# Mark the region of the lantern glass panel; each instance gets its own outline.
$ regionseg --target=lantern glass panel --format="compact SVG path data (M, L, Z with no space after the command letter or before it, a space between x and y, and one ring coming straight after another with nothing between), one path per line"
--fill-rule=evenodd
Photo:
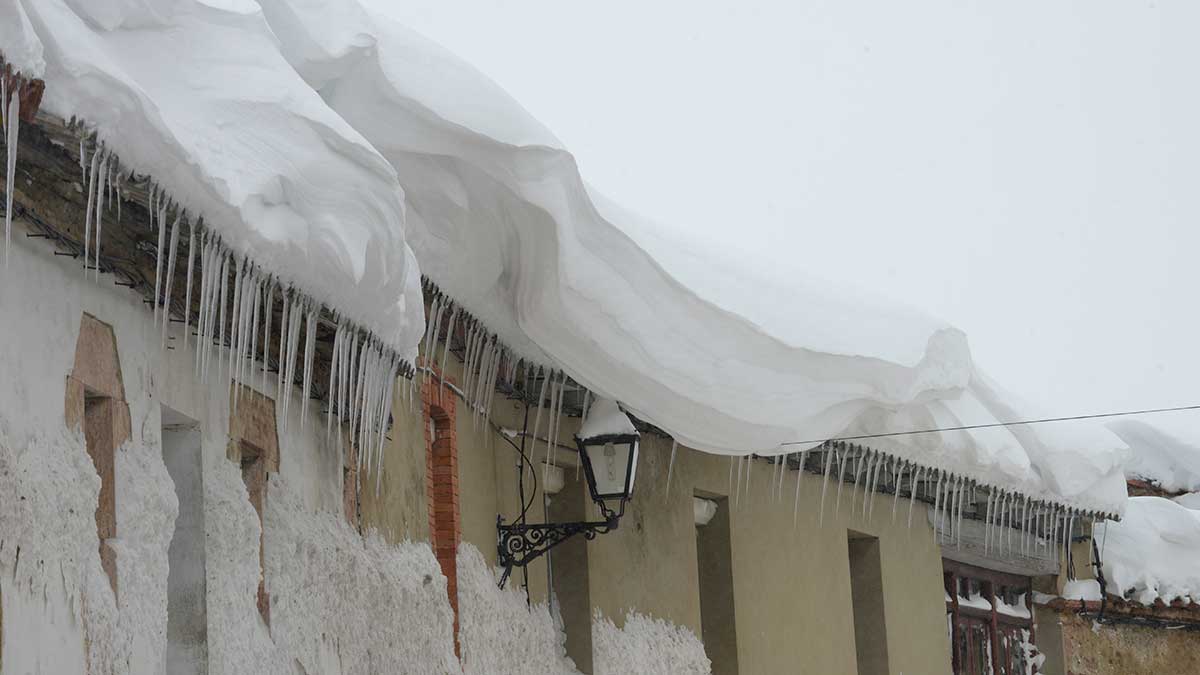
M623 498L627 496L626 489L632 490L632 477L630 473L636 465L637 444L636 440L610 440L600 443L587 444L585 447L593 473L595 496L600 499Z

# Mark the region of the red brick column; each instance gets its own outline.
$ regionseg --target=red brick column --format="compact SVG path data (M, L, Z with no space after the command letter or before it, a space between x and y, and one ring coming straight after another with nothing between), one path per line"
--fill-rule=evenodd
M422 394L426 443L426 484L431 544L447 582L449 600L454 612L454 629L456 653L458 649L458 610L456 554L461 535L456 429L456 399L452 392L441 387L439 378L432 378L422 385Z

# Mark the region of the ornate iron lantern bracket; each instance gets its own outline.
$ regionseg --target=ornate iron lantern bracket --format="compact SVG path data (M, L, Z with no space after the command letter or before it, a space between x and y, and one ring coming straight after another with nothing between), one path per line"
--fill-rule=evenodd
M588 540L592 540L599 534L607 533L617 528L620 515L603 508L604 521L529 524L517 523L505 525L501 516L497 516L498 540L498 564L505 569L498 584L502 588L514 567L524 567L556 546L580 533Z

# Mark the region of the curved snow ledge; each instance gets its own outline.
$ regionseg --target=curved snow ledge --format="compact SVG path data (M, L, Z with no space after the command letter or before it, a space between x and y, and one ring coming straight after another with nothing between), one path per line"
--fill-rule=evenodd
M314 4L283 0L263 0L264 11L292 64L335 110L369 140L395 168L407 195L409 236L425 275L513 356L569 377L698 450L724 454L780 454L866 428L882 432L1016 420L975 369L962 332L911 310L789 271L787 279L764 278L750 263L713 257L686 240L620 209L587 190L571 155L490 80L440 47L353 0ZM1079 445L1033 431L1001 429L895 440L888 451L917 463L1083 509L1118 513L1125 496L1115 438Z
M1194 412L1175 416L1160 416L1151 424L1137 419L1123 420L1110 423L1109 428L1130 446L1131 453L1125 472L1127 477L1148 480L1167 492L1200 491L1200 431L1200 420Z
M1158 599L1168 604L1180 599L1185 605L1200 600L1200 519L1200 513L1170 500L1156 497L1135 497L1129 499L1122 522L1097 523L1093 537L1104 546L1101 555L1109 592L1146 605L1153 605Z
M184 0L38 0L1 0L19 21L3 23L7 58L47 82L42 109L61 118L86 120L104 146L121 155L123 167L150 176L193 218L200 217L237 257L250 259L278 279L362 326L403 357L412 359L423 322L418 269L404 236L404 203L393 169L356 131L325 105L280 54L278 43L255 3Z

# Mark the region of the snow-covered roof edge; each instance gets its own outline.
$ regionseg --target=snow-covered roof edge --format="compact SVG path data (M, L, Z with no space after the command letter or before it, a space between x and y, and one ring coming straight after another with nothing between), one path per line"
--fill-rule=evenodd
M968 502L958 495L967 491L983 493L988 511L981 518L1003 520L1008 510L1022 510L1031 518L1045 516L1047 523L1057 523L1060 529L1073 518L1100 518L1119 519L1121 514L1098 503L1063 498L1048 491L1038 492L1016 488L993 481L985 474L950 470L896 453L891 448L831 440L783 449L773 455L793 464L812 467L805 460L808 453L824 452L836 468L838 452L869 457L866 464L856 469L847 478L847 467L841 467L833 479L856 483L865 479L869 492L883 491L889 477L896 471L908 472L908 498L931 502L937 508L952 508L940 499L962 499L958 507L965 508ZM530 403L549 407L546 424L554 424L553 416L562 414L562 392L570 387L584 390L583 409L586 423L588 400L604 397L587 389L570 372L570 368L545 357L537 359L512 349L484 323L438 287L436 282L426 277L423 282L431 307L422 350L431 364L418 370L445 369L450 337L461 331L465 335L464 398L477 415L489 409L498 382L511 392L518 388L520 379L541 381L540 391L524 391L523 398ZM915 482L929 481L934 487L914 487ZM829 474L834 470L827 466L813 473ZM652 426L655 421L629 411ZM770 457L773 453L756 453L751 456ZM444 342L440 356L437 352L438 342ZM673 439L669 431L654 428Z
M313 388L318 324L335 332L329 376L327 423L334 418L349 424L365 460L381 453L391 410L392 393L398 377L412 377L416 369L408 358L368 328L362 327L296 286L284 282L258 264L251 253L238 254L215 232L177 203L151 178L127 166L79 120L63 121L41 110L33 123L58 132L46 134L69 155L77 151L82 184L88 199L83 247L83 274L108 272L101 263L102 225L113 226L113 203L144 207L157 234L152 291L148 289L154 320L166 337L166 322L182 319L185 342L193 327L197 333L196 368L198 377L225 376L230 383L266 381L275 343L276 389L281 392L286 384L300 387L305 417ZM5 119L5 252L10 244L14 202L13 182L20 144L20 122L29 115L19 114L18 94L27 78L10 70L0 54L0 81L0 103L11 99ZM290 396L280 396L281 419L286 420ZM120 227L133 227L128 215L122 224L118 206L116 220ZM282 308L280 324L272 324L276 303ZM74 136L68 144L63 133Z

